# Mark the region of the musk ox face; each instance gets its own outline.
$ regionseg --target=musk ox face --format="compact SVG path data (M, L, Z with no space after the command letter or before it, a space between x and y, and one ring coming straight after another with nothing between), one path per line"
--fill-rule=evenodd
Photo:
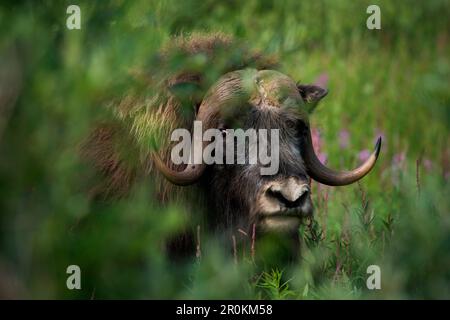
M264 165L259 162L250 165L249 154L239 154L239 150L235 149L235 158L242 157L246 159L245 164L215 164L210 169L214 178L210 180L211 192L209 197L214 198L214 202L219 203L221 208L225 208L225 216L242 227L255 224L260 231L272 231L295 232L298 228L302 218L312 214L313 209L310 194L310 180L302 159L302 132L305 126L302 116L296 109L283 109L270 105L265 99L254 103L247 107L245 112L239 116L240 121L234 120L232 125L222 123L220 127L224 135L228 136L236 127L241 128L246 132L253 130L259 133L261 129L266 130L268 135L267 140L278 144L275 149L270 143L267 152L274 156L278 157L275 174L261 175L261 169ZM271 139L272 128L278 130L278 139ZM217 206L214 210L222 211ZM249 147L245 152L251 152Z
M215 220L221 226L248 228L254 224L261 231L278 231L290 233L297 231L302 218L312 214L313 209L310 194L310 178L330 186L347 185L360 179L372 169L378 156L381 140L378 141L374 152L368 160L359 167L350 171L339 172L326 167L316 157L312 144L308 115L308 111L327 93L324 89L311 85L299 85L289 77L277 71L246 69L228 73L218 80L209 90L202 102L196 115L196 120L201 122L203 133L212 128L220 130L222 136L226 137L237 130L265 130L267 134L266 145L268 154L277 159L277 170L268 175L262 174L261 168L268 166L260 161L250 162L251 144L259 149L262 142L259 135L257 141L249 142L248 148L240 149L234 145L232 149L225 147L222 156L226 158L228 153L233 152L233 158L245 159L244 163L236 161L232 163L223 162L208 164L204 162L188 163L183 170L177 171L170 167L167 160L163 162L158 154L154 154L155 165L168 180L177 185L188 185L200 181L215 212ZM203 159L198 148L191 147L189 159ZM206 146L211 142L197 141L198 145ZM197 142L193 141L192 146Z
M261 175L261 163L252 164L216 165L212 168L214 179L212 183L212 197L221 197L226 196L222 201L216 200L221 206L229 211L228 216L232 216L234 221L240 221L239 225L244 227L255 223L259 230L293 231L297 230L302 217L312 214L312 205L310 197L310 181L301 157L301 144L300 129L304 126L301 120L295 112L291 111L268 108L256 105L252 107L252 110L243 129L267 129L270 136L270 129L279 129L278 149L278 167L274 175Z

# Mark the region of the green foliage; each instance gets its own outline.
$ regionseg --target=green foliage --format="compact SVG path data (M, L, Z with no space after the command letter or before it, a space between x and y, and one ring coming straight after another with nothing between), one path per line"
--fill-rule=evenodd
M0 297L59 298L253 298L261 299L450 298L450 203L448 199L450 171L449 127L450 123L448 1L296 1L190 1L80 1L83 29L70 31L65 27L67 3L50 1L3 2L0 8L0 93L9 92L18 97L12 108L3 102L0 106ZM185 209L176 205L163 206L151 200L158 188L152 181L138 180L129 197L112 203L92 200L87 194L91 169L79 160L77 147L95 122L112 117L106 105L130 92L150 100L154 93L145 91L145 82L158 50L173 35L198 31L224 31L263 51L280 56L282 71L307 84L325 73L330 92L311 117L312 125L320 130L321 152L327 155L329 165L338 168L355 167L363 150L372 147L374 136L383 135L383 145L379 161L373 171L358 184L341 188L313 185L314 218L301 226L302 254L300 261L277 268L261 269L253 260L249 236L242 236L244 244L233 256L210 230L201 229L201 258L175 263L167 257L163 243L167 237L184 226ZM66 289L66 267L72 264L80 265L82 272L82 291ZM379 4L382 14L382 30L366 29L366 9L369 4ZM367 290L367 267L373 264L381 266L381 290ZM193 57L191 68L202 67L202 57ZM347 144L340 143L343 130L349 135ZM217 77L216 65L208 76ZM136 161L130 153L129 162Z
M283 279L283 273L277 269L273 269L269 272L264 272L262 273L260 282L257 286L266 290L268 299L286 299L291 297L295 295L295 291L289 290L289 282L290 280L283 282L282 277ZM308 284L306 284L303 294L305 297L307 294Z

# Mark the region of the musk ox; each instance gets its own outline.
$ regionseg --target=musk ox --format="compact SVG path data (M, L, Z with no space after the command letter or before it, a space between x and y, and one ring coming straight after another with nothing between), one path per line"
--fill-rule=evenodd
M250 230L255 226L258 233L262 234L273 231L285 234L296 234L303 217L311 215L313 210L311 199L310 179L331 186L341 186L353 183L365 176L375 165L380 149L380 138L371 156L359 167L350 171L335 171L325 166L318 160L312 145L309 115L319 101L327 94L326 90L317 86L298 83L288 76L276 70L278 66L276 59L248 49L222 34L194 34L187 37L178 37L169 42L153 60L154 66L152 71L141 73L149 78L145 93L130 93L112 106L114 120L99 124L92 133L83 146L83 156L93 162L104 180L92 190L94 195L108 198L126 196L136 179L146 179L156 186L158 202L165 203L173 201L180 203L190 214L194 226L202 221L211 229L223 234L227 231ZM215 128L227 135L228 130L235 128L279 129L279 168L276 174L263 176L259 173L261 164L174 164L170 158L172 144L170 140L171 132L177 128L191 129L194 120L201 121L204 130ZM175 246L183 247L180 243L190 237L180 236Z

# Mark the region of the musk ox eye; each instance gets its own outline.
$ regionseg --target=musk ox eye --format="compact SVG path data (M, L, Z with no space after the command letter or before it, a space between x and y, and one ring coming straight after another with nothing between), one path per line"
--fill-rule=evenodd
M297 129L298 124L297 123L296 121L288 120L287 119L286 124L287 128L290 129Z

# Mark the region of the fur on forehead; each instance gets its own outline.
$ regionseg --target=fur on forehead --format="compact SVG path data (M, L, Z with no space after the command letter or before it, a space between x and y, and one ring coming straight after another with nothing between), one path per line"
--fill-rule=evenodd
M306 175L306 170L301 157L301 148L303 144L302 138L299 131L305 123L301 115L292 110L285 110L277 108L266 108L262 109L258 108L252 108L252 111L249 113L244 125L245 128L264 129L279 129L280 173L297 172L301 175Z

